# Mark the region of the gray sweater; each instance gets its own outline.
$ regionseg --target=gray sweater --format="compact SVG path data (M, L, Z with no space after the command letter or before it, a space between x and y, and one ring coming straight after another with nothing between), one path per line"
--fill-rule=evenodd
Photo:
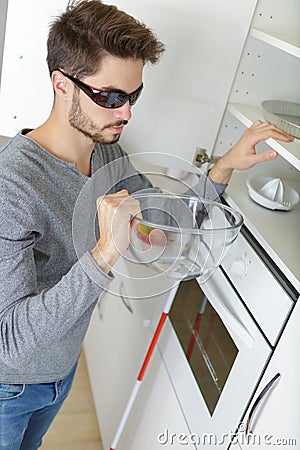
M112 280L112 274L105 274L97 265L89 253L98 237L96 233L96 197L125 188L131 193L152 186L148 178L137 172L131 164L127 155L118 144L106 145L96 145L91 159L92 177L86 177L78 171L76 165L62 161L49 153L31 139L19 132L0 153L0 279L0 383L45 383L61 379L67 375L78 358L91 315L99 296ZM197 193L208 198L213 198L224 191L226 186L207 183L208 177L202 175L196 188ZM97 178L91 189L84 189L94 178L97 171ZM84 210L78 210L79 203L84 204ZM77 207L77 215L72 215Z

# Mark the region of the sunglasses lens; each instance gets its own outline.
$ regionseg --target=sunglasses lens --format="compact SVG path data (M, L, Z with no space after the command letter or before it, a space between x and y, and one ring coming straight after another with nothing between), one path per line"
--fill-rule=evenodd
M117 108L122 106L127 100L127 98L123 99L124 96L117 92L109 91L101 91L94 95L94 99L97 104L102 107L109 108Z
M135 93L133 93L130 97L130 104L131 106L135 104L138 99L139 98L142 91L142 87L141 86L140 90L139 90Z
M129 95L114 91L102 91L94 94L94 100L100 107L115 109L121 107L129 100L131 106L135 104L139 97L142 91L143 87L142 85L137 91Z

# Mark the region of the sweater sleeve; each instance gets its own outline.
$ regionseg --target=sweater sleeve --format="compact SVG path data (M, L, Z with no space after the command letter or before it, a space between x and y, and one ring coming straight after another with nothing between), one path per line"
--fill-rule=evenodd
M34 246L38 236L33 230L31 217L25 206L20 203L17 198L6 199L2 196L0 200L0 284L1 288L0 307L0 359L7 365L11 367L20 368L24 362L33 356L35 349L41 345L50 345L54 340L61 339L98 297L111 281L112 277L102 272L89 253L85 253L61 278L59 282L50 288L37 293L37 281L34 251Z

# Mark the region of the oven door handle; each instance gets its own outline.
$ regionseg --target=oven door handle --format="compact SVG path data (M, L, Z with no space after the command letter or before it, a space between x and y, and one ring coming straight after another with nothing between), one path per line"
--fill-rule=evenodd
M254 344L254 339L253 337L246 328L231 312L226 306L218 297L212 289L207 287L203 291L214 307L219 314L220 317L224 323L227 327L229 329L236 335L241 339L248 348L252 348ZM205 292L207 290L211 292L209 294Z

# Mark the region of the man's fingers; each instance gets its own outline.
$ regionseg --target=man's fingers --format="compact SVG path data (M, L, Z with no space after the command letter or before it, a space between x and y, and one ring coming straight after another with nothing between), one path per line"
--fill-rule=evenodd
M277 127L269 122L255 121L249 129L250 130L255 130L257 134L257 139L261 140L265 140L269 138L272 138L280 140L287 142L291 142L295 139L287 133Z
M252 157L253 165L257 163L266 161L271 160L277 157L278 155L278 153L274 150L268 150L252 155Z

